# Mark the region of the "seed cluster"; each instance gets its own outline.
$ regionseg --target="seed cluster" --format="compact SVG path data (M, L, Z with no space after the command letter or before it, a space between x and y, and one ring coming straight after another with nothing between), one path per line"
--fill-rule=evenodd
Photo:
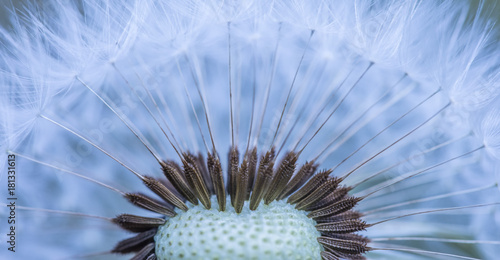
M276 150L272 149L261 155L259 161L256 147L246 152L241 163L238 149L234 147L228 152L227 181L225 185L221 164L218 155L209 153L206 159L201 155L182 154L182 167L174 161L165 161L160 164L166 179L156 179L144 176L143 181L148 188L164 200L160 201L143 194L126 194L125 197L134 205L163 215L167 218L154 218L123 214L113 219L114 223L129 231L139 233L134 237L120 241L111 252L123 254L135 252L133 259L157 259L158 247L165 251L164 245L155 247L155 235L161 233L164 237L176 236L175 231L171 234L163 227L170 227L169 219L177 215L175 208L184 212L195 206L210 210L213 204L217 202L219 213L234 209L235 214L240 214L247 204L249 211L256 211L262 201L265 206L278 201L294 207L316 223L317 241L322 247L321 258L326 259L364 259L363 254L371 249L367 246L369 239L356 233L370 226L359 218L363 215L353 209L361 199L349 195L350 187L340 185L344 179L330 176L332 170L322 170L317 172L318 165L313 162L306 162L297 170L298 153L289 152L276 164ZM232 207L226 205L227 194ZM211 201L212 195L216 198ZM249 223L240 223L241 226Z

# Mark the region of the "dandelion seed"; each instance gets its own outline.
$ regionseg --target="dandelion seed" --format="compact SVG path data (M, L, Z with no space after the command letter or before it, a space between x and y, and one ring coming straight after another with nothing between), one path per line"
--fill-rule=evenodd
M498 168L499 100L497 30L489 19L495 11L481 2L477 7L457 1L388 1L335 3L328 1L167 1L141 0L124 3L113 0L69 3L55 0L40 4L32 2L8 7L10 21L1 29L0 76L1 84L1 150L17 157L16 191L18 195L17 252L1 251L7 258L110 257L138 259L444 259L480 259L493 257L500 247L498 239L498 186L494 168Z

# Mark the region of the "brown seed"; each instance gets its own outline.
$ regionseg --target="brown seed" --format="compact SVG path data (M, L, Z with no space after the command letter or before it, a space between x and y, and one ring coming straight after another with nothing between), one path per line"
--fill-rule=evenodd
M151 211L171 217L173 217L177 214L172 209L151 198L150 197L143 194L137 193L128 193L123 196L128 200L128 201L137 206Z
M264 201L266 205L267 205L276 199L279 195L285 189L286 185L292 176L296 166L297 156L294 152L287 153L277 169L264 197Z
M365 242L367 245L370 241L370 239L364 236L352 233L336 234L338 233L322 233L323 236L339 239L346 240L353 240L363 242Z
M250 209L253 210L257 209L258 206L263 197L272 178L272 174L274 165L274 160L275 152L274 147L269 151L262 157L260 161L259 166L257 173L257 177L253 189L250 200Z
M221 164L218 158L214 157L213 155L209 153L207 159L207 167L211 177L214 189L217 199L219 207L219 211L225 211L226 207L226 194L222 171Z
M287 201L290 204L295 204L299 201L304 198L311 193L328 179L328 175L332 172L330 171L321 171L315 175L301 188L295 193L291 195Z
M332 233L339 233L337 234L350 233L365 230L368 225L364 221L357 219L353 220L350 220L338 222L328 223L318 224L316 225L316 229L321 232Z
M325 197L319 201L317 201L314 203L312 203L308 206L303 208L303 210L308 211L312 211L317 209L322 208L335 203L344 198L347 194L352 188L350 187L341 187L336 189Z
M342 213L351 209L360 201L361 201L361 198L351 197L347 197L335 203L330 205L323 208L318 209L309 213L307 216L310 218L315 218L327 216L334 215Z
M229 152L228 155L228 180L229 180L228 184L227 189L229 193L232 206L234 207L234 204L236 192L236 175L238 174L239 162L239 152L237 148L238 147L232 147Z
M287 197L291 194L295 192L310 178L315 172L318 166L313 161L309 162L306 162L289 182L278 198L278 200L281 200Z
M364 253L370 249L366 246L366 243L362 241L348 240L338 239L327 237L322 236L317 239L319 243L335 250L329 251L333 253L336 251L341 253L352 254L359 254Z
M339 260L341 259L331 253L327 251L322 251L321 254L322 260Z
M139 216L128 214L122 214L112 219L112 222L127 230L134 232L143 232L156 227L163 225L166 221L161 218L152 218Z
M187 182L196 196L206 209L210 209L211 207L210 195L201 173L199 169L197 164L196 159L193 155L189 154L183 154L183 158L182 163L183 163L184 173L186 177Z
M327 253L328 252L336 256L340 259L359 260L366 260L366 257L365 257L360 253L353 254L351 253L342 252L339 250L333 247L327 245L323 245L323 246Z
M171 161L162 162L162 168L163 172L166 177L172 184L176 190L190 202L195 205L198 205L198 201L196 197L191 190L187 183L185 178L181 173L180 167L175 162Z
M211 179L206 163L205 163L203 155L200 153L197 154L199 155L195 158L199 170L200 170L202 176L205 184L210 195L214 195L215 193L213 185L211 181Z
M238 173L236 177L236 192L234 206L236 214L237 213L241 213L246 197L247 192L248 180L248 161L245 159L242 163Z
M171 191L166 187L159 181L153 178L148 176L144 176L143 182L148 188L159 196L166 201L174 205L184 211L187 211L188 209L184 202Z
M132 256L131 260L144 260L148 259L151 255L154 255L155 244L153 243L151 243L147 245L142 249L133 257Z
M140 250L146 245L151 242L155 242L154 241L153 239L157 231L157 229L151 229L140 233L135 236L121 241L115 246L111 252L114 253L127 254L125 253L135 252Z
M314 218L314 220L318 223L326 223L343 221L348 220L357 219L363 216L362 215L360 212L350 210L339 214L326 216L317 218Z
M303 199L298 201L296 207L297 209L302 210L312 205L321 200L333 192L334 192L341 180L337 178L333 177L329 177L326 182L325 182L304 198Z
M257 149L255 146L251 151L248 156L248 182L246 198L244 199L248 200L250 199L250 195L253 187L256 173L258 157L257 154Z

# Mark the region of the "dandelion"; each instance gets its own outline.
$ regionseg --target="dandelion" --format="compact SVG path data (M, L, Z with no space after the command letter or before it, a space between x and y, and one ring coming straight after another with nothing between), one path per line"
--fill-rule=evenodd
M9 258L60 258L65 257L155 259L388 259L492 259L500 249L498 212L499 108L499 69L495 25L489 18L495 11L481 1L476 7L460 1L431 2L409 1L161 1L93 1L69 2L53 0L41 3L29 2L5 9L10 19L1 30L1 147L6 156L16 156L15 193L15 251L6 249L0 253ZM2 220L12 214L3 206ZM10 172L1 176L9 180Z

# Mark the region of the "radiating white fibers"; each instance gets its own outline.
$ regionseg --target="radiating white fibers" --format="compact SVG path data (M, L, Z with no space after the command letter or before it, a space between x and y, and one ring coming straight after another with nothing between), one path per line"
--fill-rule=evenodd
M152 193L141 183L140 176L162 177L159 160L180 161L178 153L189 152L204 155L216 150L226 174L228 150L237 145L242 160L246 151L256 147L261 154L275 146L278 161L289 151L301 152L297 165L314 160L321 169L333 169L332 176L346 177L343 184L354 186L349 194L365 198L356 206L367 223L377 223L361 233L371 239L368 258L435 259L491 259L500 249L497 233L500 229L498 175L500 164L500 127L498 26L493 21L496 7L486 3L472 4L465 1L269 1L251 0L169 1L147 0L27 1L2 7L10 16L0 29L0 105L1 191L7 187L7 154L16 154L17 230L17 253L12 253L2 247L0 257L51 259L84 255L93 259L125 258L133 256L108 253L117 242L132 236L107 220L123 213L151 216L157 215L130 205L121 195L125 192ZM0 222L10 213L2 206Z

